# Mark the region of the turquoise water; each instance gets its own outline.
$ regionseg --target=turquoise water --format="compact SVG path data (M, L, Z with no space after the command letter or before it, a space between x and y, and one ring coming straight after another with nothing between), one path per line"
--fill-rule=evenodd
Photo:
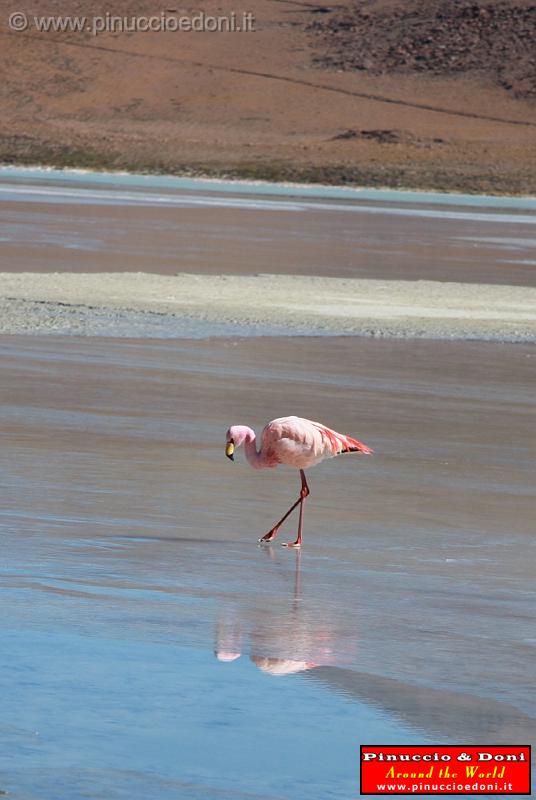
M285 212L291 214L314 211L332 214L337 212L437 220L515 225L536 225L536 215L519 212L536 210L536 198L497 198L489 196L451 195L405 192L266 184L250 184L243 182L221 182L153 176L119 175L47 170L12 170L3 167L0 171L0 199L5 202L43 202L54 204L145 206L165 208L222 208L239 211ZM443 208L429 208L432 204Z
M536 198L526 196L514 197L452 193L427 192L313 185L183 178L172 176L149 175L35 168L7 167L0 167L0 179L17 180L28 180L34 182L58 181L64 184L89 183L97 185L153 189L165 189L183 191L269 196L359 200L395 203L414 203L464 206L521 210L536 210Z

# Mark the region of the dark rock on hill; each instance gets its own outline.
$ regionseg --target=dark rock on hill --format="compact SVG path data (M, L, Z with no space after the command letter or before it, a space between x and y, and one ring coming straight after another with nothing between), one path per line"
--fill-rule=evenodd
M536 99L536 4L529 5L513 2L476 2L472 0L419 0L411 4L406 3L376 10L363 10L363 3L350 4L328 17L316 19L308 28L318 37L316 63L322 66L346 71L361 70L374 74L405 73L425 73L447 77L462 73L476 72L486 76L518 98Z

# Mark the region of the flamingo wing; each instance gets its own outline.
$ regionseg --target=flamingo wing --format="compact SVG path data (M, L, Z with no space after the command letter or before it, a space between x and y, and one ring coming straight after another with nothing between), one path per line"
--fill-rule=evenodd
M339 433L317 422L294 416L275 419L266 426L262 433L262 450L268 458L276 463L285 463L301 468L312 466L325 458L334 456L344 452L358 452L369 453L373 451L362 443L352 438Z

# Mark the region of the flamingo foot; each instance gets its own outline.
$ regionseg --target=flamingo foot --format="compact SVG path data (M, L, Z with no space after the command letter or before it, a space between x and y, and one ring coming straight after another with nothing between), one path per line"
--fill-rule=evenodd
M299 549L301 548L301 544L300 540L292 543L282 543L282 545L280 546L291 548Z
M277 534L277 529L273 529L270 531L258 540L259 545L260 544L264 544L272 542L275 538Z

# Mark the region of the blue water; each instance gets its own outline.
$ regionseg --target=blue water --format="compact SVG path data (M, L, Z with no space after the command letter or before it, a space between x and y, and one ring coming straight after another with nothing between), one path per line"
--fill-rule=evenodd
M502 742L506 735L523 744L533 733L533 591L528 579L529 411L528 350L467 348L461 361L456 349L374 342L288 341L284 360L245 348L243 342L129 342L4 337L1 350L0 549L0 699L0 790L19 800L349 800L358 796L360 743ZM66 204L107 194L99 185L120 184L122 203L241 203L241 208L328 209L343 197L349 212L375 200L374 213L462 214L482 220L535 221L533 198L462 198L468 212L425 208L427 203L460 204L460 197L308 187L275 187L138 176L90 175L36 170L2 170L4 197L55 198ZM263 479L239 462L231 469L222 452L221 434L239 411L249 423L297 406L314 419L335 402L338 413L374 432L377 455L361 472L350 460L319 466L303 556L276 547L261 551L254 542L294 490L287 473ZM489 424L502 444L499 452L489 435ZM32 184L19 194L15 183L26 179ZM515 360L519 384L508 380ZM397 204L384 213L380 202Z
M1 643L4 663L1 670L2 720L0 727L0 768L2 788L19 797L86 798L86 781L91 785L90 797L204 797L208 799L224 797L346 798L355 796L358 783L358 743L363 739L396 743L408 738L403 726L388 722L380 712L330 694L300 675L281 680L261 674L247 658L221 665L207 650L185 647L180 638L142 638L126 626L102 626L98 611L93 629L78 634L56 628L52 620L29 629L2 630Z
M313 595L296 584L296 569L302 568L295 552L280 562L255 548L204 542L203 538L171 542L103 533L105 538L82 538L87 523L43 514L39 533L30 533L29 520L20 519L12 536L3 522L3 558L0 574L4 615L0 628L0 695L3 701L0 722L0 790L21 799L144 798L286 798L294 800L342 800L356 796L359 779L358 745L364 741L390 743L432 740L374 704L364 703L310 679L312 667L283 675L266 673L260 653L305 659L322 652L324 661L336 663L341 654L336 643L336 625L325 625L325 599L315 608ZM240 652L227 664L221 654L232 648ZM70 538L45 537L46 533L72 531ZM264 622L257 609L258 602L270 612ZM344 639L347 645L356 637L349 627ZM116 521L111 517L106 528L113 532Z

